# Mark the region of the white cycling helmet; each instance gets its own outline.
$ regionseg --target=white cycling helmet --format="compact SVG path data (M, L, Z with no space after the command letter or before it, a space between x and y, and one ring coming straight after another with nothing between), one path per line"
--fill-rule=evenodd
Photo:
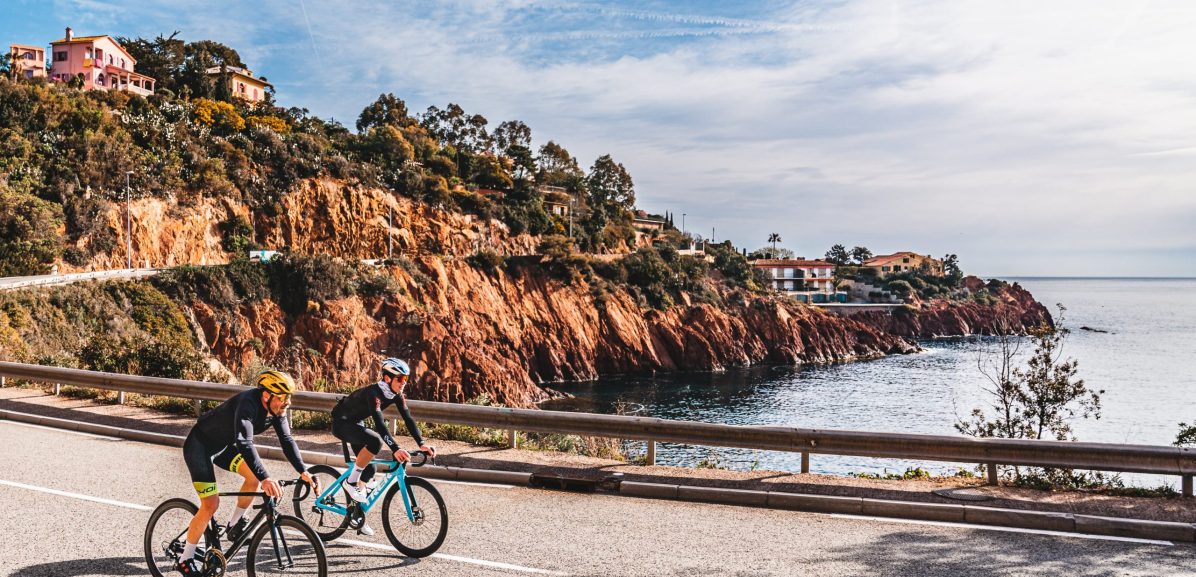
M406 362L397 358L388 358L382 362L381 370L384 375L388 375L393 377L402 375L405 376L410 376L410 368Z

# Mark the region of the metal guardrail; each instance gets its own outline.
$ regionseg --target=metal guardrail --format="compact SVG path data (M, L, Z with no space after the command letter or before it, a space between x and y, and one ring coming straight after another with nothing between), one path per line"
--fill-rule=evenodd
M996 465L1049 467L1182 476L1184 496L1192 495L1192 479L1196 471L1196 450L1166 446L1000 439L980 439L971 437L812 429L769 426L744 426L669 420L656 418L490 407L423 401L409 401L412 416L422 421L511 430L511 444L516 446L517 430L648 440L649 462L653 462L654 444L661 441L700 445L794 452L802 453L802 473L809 472L809 454L825 454L987 464L990 482L996 482ZM245 386L127 375L0 361L0 377L55 384L192 399L196 401L208 400L221 401L243 390ZM293 398L292 409L328 413L342 395L301 391Z

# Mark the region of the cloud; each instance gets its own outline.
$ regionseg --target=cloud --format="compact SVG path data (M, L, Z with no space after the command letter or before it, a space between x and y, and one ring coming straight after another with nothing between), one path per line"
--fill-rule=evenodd
M228 3L215 9L166 0L142 4L126 19L140 29L183 30L186 38L212 37L234 46L278 86L281 100L351 124L359 110L381 92L395 92L414 110L454 102L495 122L518 117L530 125L539 144L553 138L586 164L608 152L631 170L644 208L687 213L691 229L716 229L744 246L760 245L760 231L779 232L799 254L819 254L832 243L865 244L877 251L955 252L979 269L1041 274L1115 274L1098 254L1105 249L1137 251L1136 271L1143 265L1196 275L1182 248L1196 246L1196 201L1190 193L1196 177L1189 158L1196 145L1196 81L1181 73L1189 68L1196 6L1187 3L987 2L976 0L884 0L771 3L595 2L356 1L350 5L322 0ZM106 8L96 6L92 17L108 18Z

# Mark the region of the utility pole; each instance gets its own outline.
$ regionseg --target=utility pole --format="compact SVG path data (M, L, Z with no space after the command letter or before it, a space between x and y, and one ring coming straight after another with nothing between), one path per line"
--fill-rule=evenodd
M686 227L686 223L685 225L686 219L686 213L683 213L683 235L687 234Z
M133 171L126 171L126 220L127 260L128 268L133 269L132 257L131 238L131 196L130 177Z
M712 228L711 243L715 243L715 229L713 226Z
M393 206L388 206L388 245L387 258L389 261L392 257L393 227Z
M569 215L569 237L571 241L573 237L573 221L574 205L575 201L574 197L570 194Z

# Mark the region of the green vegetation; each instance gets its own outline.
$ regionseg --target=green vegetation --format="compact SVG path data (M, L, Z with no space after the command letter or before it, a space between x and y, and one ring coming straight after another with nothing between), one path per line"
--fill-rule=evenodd
M7 274L41 273L58 257L82 264L94 254L110 252L115 246L105 222L96 221L115 200L123 200L126 170L132 170L131 187L135 197L170 198L185 206L203 197L226 198L245 205L267 221L281 212L280 200L303 179L326 176L354 185L382 187L431 205L502 219L513 231L540 234L566 232L567 221L546 211L540 185L560 187L575 206L575 243L581 251L598 252L624 247L634 238L630 224L635 195L631 174L607 154L597 158L587 173L564 147L552 140L533 150L531 128L515 119L491 126L486 118L453 104L415 115L393 94L384 94L361 111L355 133L338 123L311 116L306 109L277 107L271 94L256 106L232 99L225 80L212 81L207 67L245 66L236 49L211 41L186 42L175 35L119 39L138 61L139 70L158 79L159 92L147 99L124 91L84 91L39 79L0 79L0 137L7 154L0 161L0 199L25 209L0 221L0 265ZM222 224L225 250L236 253L254 245L254 231L236 217ZM66 245L53 233L61 223L66 225ZM477 189L498 190L493 200L474 193ZM66 246L81 245L66 255Z
M112 282L101 284L81 284L52 288L0 293L0 357L19 361L170 378L203 379L208 375L194 337L180 307L165 294L149 284L130 282Z
M239 258L227 265L198 267L188 266L167 270L153 279L153 284L176 301L185 303L201 300L231 314L240 305L271 298L289 315L297 316L324 302L354 295L366 297L397 293L399 289L393 278L363 265L351 263L326 255L306 256L282 254L263 264Z
M989 395L989 414L982 408L974 409L970 418L956 423L955 428L963 434L984 438L1076 440L1071 424L1076 418L1100 418L1102 390L1089 389L1083 379L1077 379L1078 363L1073 359L1063 359L1062 347L1070 331L1065 326L1065 308L1060 304L1055 326L1044 325L1029 331L1030 356L1022 366L1018 355L1024 341L1001 324L993 327L996 338L991 350L979 359L978 366L991 385L984 389ZM1022 484L1066 489L1105 484L1105 477L1099 473L1083 473L1066 469L1002 467L1004 476Z
M907 469L902 473L891 473L886 470L882 473L852 472L849 476L862 479L881 480L929 480L932 476L930 473L920 467L912 467Z

